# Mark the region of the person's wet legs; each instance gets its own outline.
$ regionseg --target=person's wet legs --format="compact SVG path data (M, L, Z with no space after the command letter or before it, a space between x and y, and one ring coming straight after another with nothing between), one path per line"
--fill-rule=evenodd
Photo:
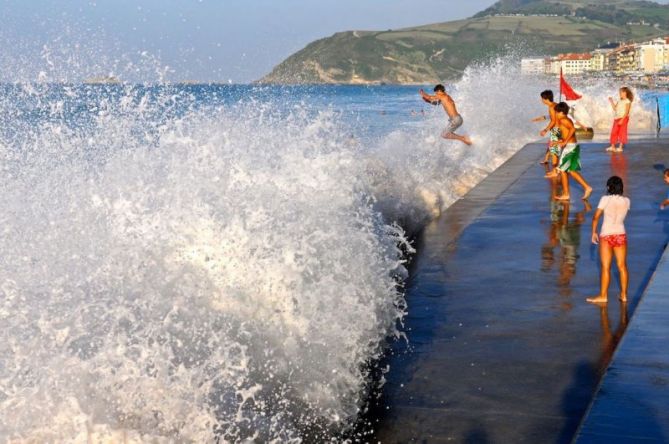
M457 140L471 147L472 143L471 139L467 136L461 136L455 133L451 132L446 133L441 136L446 139L453 140Z
M620 285L621 291L619 300L623 301L627 300L628 277L628 273L626 261L627 249L627 245L622 246L613 248L613 252L615 256L617 266L619 271L620 277Z
M600 291L598 295L587 299L588 302L593 303L606 303L608 298L608 290L610 282L610 271L613 254L613 250L606 240L600 240L600 261L601 265L600 280Z
M570 191L569 187L568 174L564 172L562 172L558 170L559 172L559 177L561 182L562 188L562 194L556 197L557 200L569 200L570 196Z
M592 192L592 188L578 172L569 172L569 173L574 179L574 180L582 186L584 190L584 194L582 198L584 200L589 198Z

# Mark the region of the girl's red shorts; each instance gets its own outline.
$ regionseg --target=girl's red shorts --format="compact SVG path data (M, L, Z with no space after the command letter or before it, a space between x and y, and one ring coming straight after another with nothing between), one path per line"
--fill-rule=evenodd
M613 235L601 236L601 242L605 242L609 244L609 246L613 248L617 247L621 247L627 245L627 241L626 234L617 234Z

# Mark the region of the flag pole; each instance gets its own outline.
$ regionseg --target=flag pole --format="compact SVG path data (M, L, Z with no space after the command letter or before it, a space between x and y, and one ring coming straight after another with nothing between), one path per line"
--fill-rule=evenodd
M560 67L560 77L559 84L560 82L559 91L559 102L562 102L562 84L563 74L562 67Z

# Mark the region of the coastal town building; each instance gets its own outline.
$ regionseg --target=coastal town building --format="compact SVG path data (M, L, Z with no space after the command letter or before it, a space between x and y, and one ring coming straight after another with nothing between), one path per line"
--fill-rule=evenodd
M544 58L534 57L522 59L521 64L521 72L526 75L536 75L542 72L547 75L557 75L561 72L566 75L581 75L589 73L609 73L619 76L630 75L652 75L669 71L669 37L663 37L639 43L630 42L626 43L607 43L588 53L575 53L561 54Z
M645 42L637 46L636 50L637 52L636 56L639 71L648 74L656 73L665 70L669 63L669 45L666 38L659 38L648 42Z
M637 51L636 44L625 44L610 53L610 69L617 74L620 75L639 71L638 55Z
M616 48L608 47L603 47L595 50L591 52L592 57L591 62L590 70L594 72L600 72L609 71L609 54Z
M597 50L592 52L592 56L590 69L591 71L600 72L604 71L608 65L608 60L607 55L603 52Z
M551 57L547 57L544 61L544 73L547 75L557 75L559 74L560 66L558 62L556 56L555 58Z
M544 57L532 57L528 58L523 58L521 61L521 74L526 76L530 76L543 75L545 72L545 61Z
M577 53L571 53L567 54L559 54L557 57L548 59L545 65L545 73L557 75L561 71L566 75L579 75L591 70L591 63L593 56L588 53L581 54Z
M619 55L620 52L616 49L607 54L607 60L606 62L608 67L607 71L612 73L617 72L618 61Z

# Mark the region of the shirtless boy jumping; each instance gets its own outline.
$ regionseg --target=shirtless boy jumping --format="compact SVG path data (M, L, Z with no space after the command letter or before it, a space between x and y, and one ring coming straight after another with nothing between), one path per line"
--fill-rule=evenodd
M463 124L463 118L457 111L455 103L451 97L447 94L443 85L439 84L434 87L435 95L428 95L422 88L419 92L425 102L435 105L441 104L449 117L449 123L447 129L442 133L442 137L446 139L457 140L467 145L472 145L471 139L467 136L460 136L454 132Z

